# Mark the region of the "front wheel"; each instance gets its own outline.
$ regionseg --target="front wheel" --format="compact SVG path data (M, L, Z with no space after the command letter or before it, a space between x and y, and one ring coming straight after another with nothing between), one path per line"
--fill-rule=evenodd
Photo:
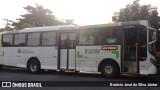
M39 64L38 60L34 60L30 61L28 65L28 69L31 73L35 74L40 72L41 68L40 67L40 62Z
M101 73L103 77L108 78L115 78L119 76L119 72L120 72L118 65L114 62L110 61L103 63L101 67Z

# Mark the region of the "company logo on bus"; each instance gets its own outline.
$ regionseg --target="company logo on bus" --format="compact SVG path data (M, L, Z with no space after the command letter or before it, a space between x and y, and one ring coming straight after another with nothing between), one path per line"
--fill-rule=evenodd
M18 52L19 53L21 53L21 49L19 47Z
M118 47L116 46L103 46L102 45L101 50L118 50Z

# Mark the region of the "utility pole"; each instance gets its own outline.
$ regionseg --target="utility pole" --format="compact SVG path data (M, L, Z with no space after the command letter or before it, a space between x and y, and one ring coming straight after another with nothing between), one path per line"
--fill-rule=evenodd
M14 22L14 21L7 19L2 19L6 21L6 26L9 26L11 24L8 22Z
M6 23L5 26L6 24L5 29L6 30L12 30L12 28L8 25L12 25L9 23L13 23L14 21L7 19L2 19L7 22Z

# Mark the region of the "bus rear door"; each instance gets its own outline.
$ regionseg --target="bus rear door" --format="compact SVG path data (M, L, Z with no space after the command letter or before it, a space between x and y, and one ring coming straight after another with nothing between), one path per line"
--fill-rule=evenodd
M138 54L138 40L137 36L138 38L137 34L138 35L136 26L125 26L123 32L123 52L122 67L122 72L125 73L137 74L138 72L139 67Z
M76 41L76 32L61 32L60 35L60 51L59 49L60 53L60 61L59 64L60 62L59 66L60 64L60 69L75 69L75 55Z

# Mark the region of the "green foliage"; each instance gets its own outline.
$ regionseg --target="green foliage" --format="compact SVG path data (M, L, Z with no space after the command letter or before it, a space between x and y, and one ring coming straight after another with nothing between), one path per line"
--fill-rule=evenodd
M61 20L59 24L62 25L64 25L73 24L74 20L72 19L68 19L64 20Z
M155 11L153 12L152 13L149 18L149 19L151 26L158 30L160 27L160 23L159 25L160 19L159 15L158 17L158 12Z
M139 3L139 0L137 0L132 3L134 4L130 4L126 5L126 8L120 10L119 19L116 19L112 17L112 21L117 21L121 22L128 21L143 20L149 20L150 23L152 27L158 30L160 28L160 24L157 22L160 22L160 17L158 15L157 11L153 12L150 14L149 14L148 10L148 6L146 5L141 6Z
M15 30L9 26L7 26L6 25L5 30L8 31Z
M15 30L9 26L5 26L5 28L0 28L0 31L8 31Z
M124 21L128 21L143 20L147 20L149 16L149 15L147 7L148 8L146 5L142 6L141 7L137 1L134 1L133 4L129 4L126 6L127 7L123 9L125 10L121 10L120 13L119 20L117 20L122 22Z
M20 25L20 27L15 27L15 30L23 30L21 29L27 28L34 27L34 25L26 23L22 23L24 24Z
M149 18L148 7L147 5L145 5L141 6L141 7L139 15L139 19L143 20L147 20Z
M3 31L5 31L5 28L0 28L0 32Z
M20 16L22 17L18 19L17 18L18 22L15 22L11 25L15 27L15 29L22 29L28 27L37 27L50 26L61 25L68 24L72 24L73 22L73 20L71 19L63 20L66 22L59 21L55 16L51 10L43 8L43 6L36 4L36 7L30 6L29 5L26 7L24 7L25 11L26 9L28 13Z
M9 26L5 26L5 28L0 28L0 31L8 31L15 30Z
M117 16L112 16L112 21L113 21L117 22L118 21L116 17Z

